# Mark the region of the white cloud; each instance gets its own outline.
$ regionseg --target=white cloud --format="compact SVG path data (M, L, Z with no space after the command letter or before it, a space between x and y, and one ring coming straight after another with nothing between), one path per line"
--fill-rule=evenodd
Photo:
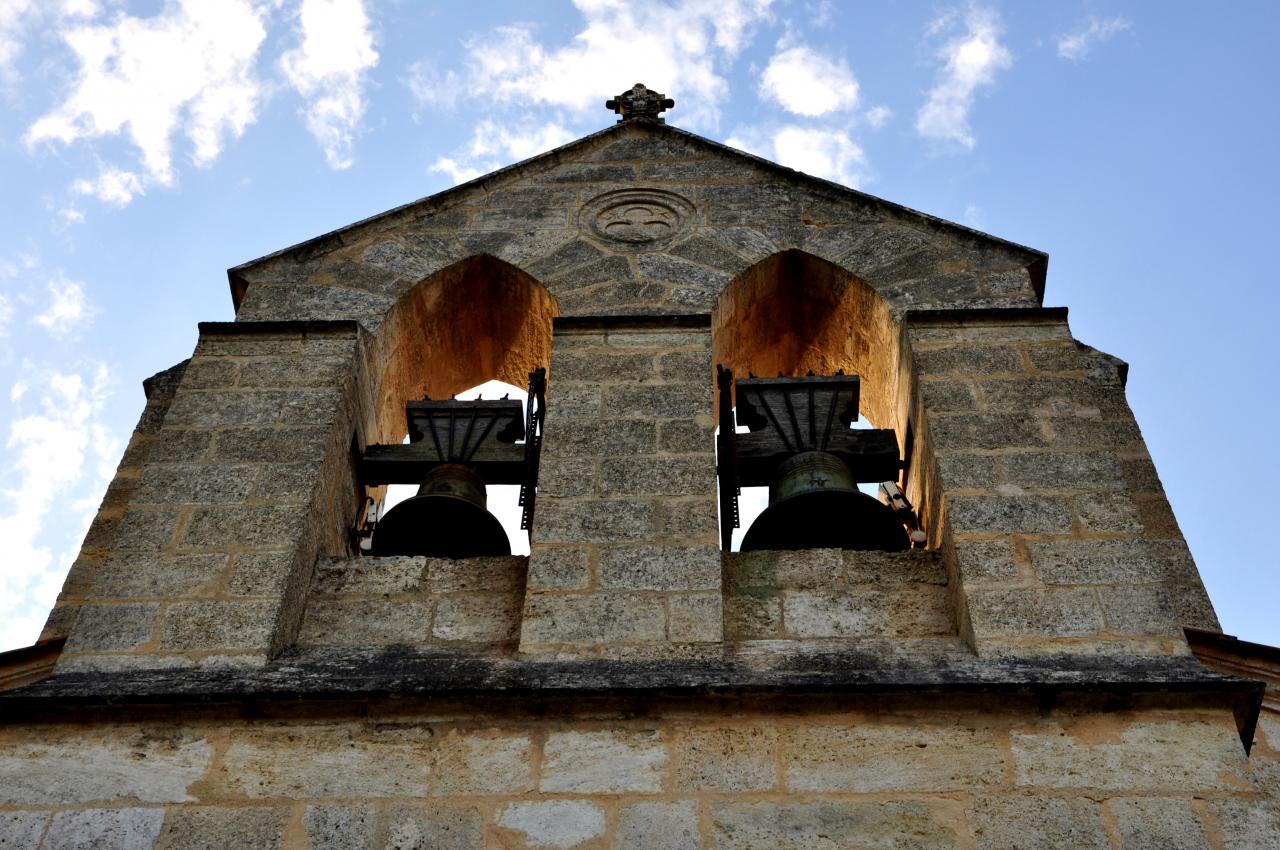
M729 88L721 67L737 56L749 40L754 26L767 18L770 0L681 0L677 2L624 2L620 0L574 0L586 23L567 45L556 47L540 44L531 25L502 26L469 42L467 68L459 77L460 94L523 106L551 106L579 112L602 110L604 100L641 81L654 90L677 92L681 125L714 129ZM426 103L453 96L438 86L425 88Z
M996 72L1012 67L1012 53L1000 43L1001 23L998 14L993 10L970 6L963 17L963 31L946 42L937 53L944 62L937 81L917 115L916 127L919 134L927 138L956 142L971 150L976 143L969 126L969 114L978 90L994 83ZM953 29L959 21L959 15L950 13L934 21L929 30L931 36Z
M855 187L865 180L866 158L862 149L846 131L794 125L787 125L768 131L740 129L726 141L728 145L748 151L811 175L835 181L847 186Z
M143 193L143 182L137 174L109 166L103 168L95 180L77 179L72 185L73 192L80 195L92 196L106 203L121 207L127 205L135 196Z
M0 80L8 78L14 74L13 66L23 50L26 31L26 19L34 8L33 0L0 0Z
M451 157L439 157L428 170L448 174L455 184L462 183L515 161L523 160L561 145L573 139L574 135L566 128L553 122L541 125L528 125L522 128L510 129L491 120L484 120L478 124L468 146Z
M877 129L885 125L892 116L892 110L885 106L881 105L867 110L864 117L868 124L873 128Z
M136 146L142 163L142 180L167 185L174 183L174 136L185 136L191 160L200 167L216 159L226 139L240 136L255 117L262 91L253 66L265 36L264 9L247 0L222 0L216 4L198 0L167 0L160 13L148 19L121 14L100 25L68 25L60 33L80 65L70 93L62 104L36 121L24 136L29 147L45 141L69 144L82 140L124 135ZM89 194L106 195L115 204L138 193L118 180L114 187L96 188ZM132 173L119 168L107 168L119 175Z
M1114 17L1104 21L1094 18L1090 18L1088 25L1073 33L1060 36L1057 41L1057 52L1059 57L1076 61L1085 58L1095 43L1106 41L1119 33L1131 29L1131 23L1122 17Z
M281 56L280 65L290 83L308 102L305 112L307 127L320 143L330 167L337 169L349 168L353 161L351 152L366 106L364 96L367 74L378 62L370 21L362 0L302 0L300 15L302 44Z
M8 333L9 326L13 317L14 309L7 296L0 292L0 338L5 337Z
M74 557L86 526L83 516L66 517L66 506L91 501L105 487L123 444L109 435L102 421L103 408L113 382L105 365L98 365L83 374L38 370L24 363L24 370L36 372L38 392L16 386L9 393L14 404L5 447L14 464L4 470L0 492L0 538L6 542L5 570L0 571L0 650L32 644Z
M815 117L856 106L859 95L859 85L844 60L831 58L804 46L796 46L781 50L774 55L763 73L759 91L762 98L773 101L792 113L808 117Z
M46 310L32 318L32 322L45 328L53 336L60 338L91 318L94 312L88 302L80 283L60 277L48 283L51 300Z

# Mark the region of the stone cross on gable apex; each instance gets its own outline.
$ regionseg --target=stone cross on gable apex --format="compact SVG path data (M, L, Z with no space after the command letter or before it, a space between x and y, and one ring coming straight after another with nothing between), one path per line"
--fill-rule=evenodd
M605 106L621 116L619 122L634 119L649 119L662 123L666 122L658 116L662 112L675 106L674 100L650 89L641 83L637 83L629 90L607 101Z

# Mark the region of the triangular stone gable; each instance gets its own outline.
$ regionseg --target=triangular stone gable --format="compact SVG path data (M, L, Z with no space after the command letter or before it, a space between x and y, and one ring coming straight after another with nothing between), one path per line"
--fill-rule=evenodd
M549 287L562 315L709 313L726 283L763 258L788 249L800 249L840 265L880 291L895 310L1039 306L1046 255L786 168L671 127L647 121L629 121L470 182L230 270L238 320L355 319L374 330L397 297L419 280L468 257L486 253L522 269ZM629 199L666 217L662 239L630 241L602 228L600 216L616 216Z

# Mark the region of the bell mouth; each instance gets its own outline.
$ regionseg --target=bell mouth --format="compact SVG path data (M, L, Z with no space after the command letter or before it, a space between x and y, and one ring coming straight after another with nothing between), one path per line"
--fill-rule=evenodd
M396 556L421 556L454 558L511 555L510 541L500 521L486 509L487 497L483 480L475 471L458 464L446 464L435 468L425 476L417 494L395 506L379 521L373 534L370 554L375 557Z
M770 489L770 505L752 524L744 536L740 551L791 550L823 548L893 551L907 550L911 544L908 533L901 520L891 508L859 490L847 465L836 456L823 452L804 452L791 457L779 465L777 481Z

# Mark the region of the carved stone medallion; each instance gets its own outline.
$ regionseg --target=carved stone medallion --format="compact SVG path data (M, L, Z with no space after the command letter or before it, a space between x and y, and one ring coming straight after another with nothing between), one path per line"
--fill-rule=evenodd
M639 251L656 249L670 242L690 225L694 211L693 204L682 196L667 191L652 189L628 189L609 192L596 197L584 205L579 215L579 225L584 231L621 249Z

